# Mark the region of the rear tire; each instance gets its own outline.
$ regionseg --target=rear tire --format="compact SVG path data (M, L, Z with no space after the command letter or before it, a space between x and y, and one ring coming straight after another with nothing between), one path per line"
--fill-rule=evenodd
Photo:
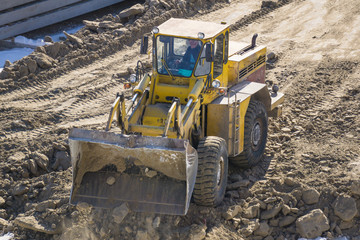
M242 153L236 157L230 159L232 163L237 166L247 168L254 166L262 160L265 150L266 143L267 139L268 123L268 118L266 110L264 104L258 101L251 100L249 104L245 117L244 136L244 149Z
M198 168L196 180L193 194L194 200L196 204L205 206L209 206L213 207L219 205L222 201L224 197L227 182L228 170L228 157L227 148L225 140L219 137L214 136L210 136L202 139L200 141L197 149L198 153Z

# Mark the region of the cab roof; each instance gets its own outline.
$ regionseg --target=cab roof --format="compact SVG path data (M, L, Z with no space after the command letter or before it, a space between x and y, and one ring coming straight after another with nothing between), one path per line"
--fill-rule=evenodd
M183 37L194 38L198 38L198 33L201 32L205 35L204 39L208 39L214 37L218 34L230 26L226 24L219 24L211 22L206 22L198 21L187 19L171 18L159 26L158 25L159 30L159 34L179 36Z

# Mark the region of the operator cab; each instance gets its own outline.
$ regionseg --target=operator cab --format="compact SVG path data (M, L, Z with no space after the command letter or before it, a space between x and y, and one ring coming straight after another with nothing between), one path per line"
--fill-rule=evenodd
M154 55L156 60L154 66L157 73L163 75L169 75L172 77L183 77L188 78L192 76L198 77L210 74L211 70L211 64L213 60L211 54L217 50L212 48L210 43L214 43L215 37L225 31L230 26L220 24L205 22L201 22L185 19L177 19L173 18L153 29L154 37Z

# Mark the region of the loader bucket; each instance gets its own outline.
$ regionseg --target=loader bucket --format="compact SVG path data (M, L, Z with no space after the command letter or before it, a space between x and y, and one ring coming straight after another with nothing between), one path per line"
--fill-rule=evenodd
M131 210L138 212L147 212L177 215L185 215L188 209L196 178L198 159L196 150L189 144L188 140L174 139L159 137L151 137L135 135L124 135L107 132L78 129L71 129L69 136L69 141L73 172L73 181L70 199L70 203L87 202L95 207L108 208L114 208L126 202Z

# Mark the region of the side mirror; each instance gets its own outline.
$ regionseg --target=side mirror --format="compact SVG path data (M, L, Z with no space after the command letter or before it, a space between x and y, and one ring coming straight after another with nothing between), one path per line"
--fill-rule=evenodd
M214 55L213 52L212 44L210 43L206 43L205 46L205 53L206 61L209 62L213 62Z
M141 41L140 54L147 54L148 48L148 38L147 36L143 36L142 40Z

